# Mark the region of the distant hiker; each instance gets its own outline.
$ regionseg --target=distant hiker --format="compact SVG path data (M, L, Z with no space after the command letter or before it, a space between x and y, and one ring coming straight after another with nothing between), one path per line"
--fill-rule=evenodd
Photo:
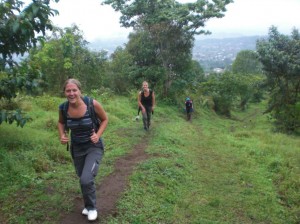
M191 115L193 111L193 103L192 101L188 96L185 101L185 107L187 116L187 120L190 121L191 119Z
M148 84L148 82L144 81L142 84L142 91L139 92L138 97L138 102L139 110L141 110L143 119L144 130L149 130L149 129L151 122L151 113L153 114L155 106L155 95L153 90L149 89Z
M98 101L88 97L82 97L81 92L81 85L79 81L75 79L68 79L65 83L63 90L67 100L59 106L59 114L58 127L61 144L69 144L69 139L67 130L71 129L71 153L77 175L80 179L80 184L84 202L84 207L82 214L87 216L88 220L91 221L96 220L98 215L96 205L96 195L95 180L104 152L104 146L101 137L108 123L108 118L104 110Z

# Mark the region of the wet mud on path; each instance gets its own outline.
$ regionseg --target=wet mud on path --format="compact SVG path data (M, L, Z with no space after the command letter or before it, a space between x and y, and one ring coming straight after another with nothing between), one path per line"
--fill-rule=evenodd
M128 154L124 156L117 159L114 166L114 172L104 178L100 183L96 184L97 190L97 196L98 218L95 222L89 222L86 217L81 214L83 207L83 203L81 195L80 195L74 199L74 209L70 213L63 215L61 221L58 223L65 224L95 223L105 223L105 219L109 216L118 216L117 204L118 200L121 195L126 189L128 182L128 178L132 173L137 164L145 160L150 156L144 152L148 145L149 135L142 138L141 142L134 146L133 150ZM101 173L101 167L100 170Z

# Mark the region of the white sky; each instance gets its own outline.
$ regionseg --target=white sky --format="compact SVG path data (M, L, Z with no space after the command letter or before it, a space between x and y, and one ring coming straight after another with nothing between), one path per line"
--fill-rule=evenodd
M224 18L218 19L209 20L205 28L209 30L214 34L222 33L225 35L266 35L270 26L275 25L281 33L290 34L294 26L300 30L300 0L234 0L234 3L229 4ZM59 16L52 17L52 22L60 27L67 27L74 23L78 25L83 32L86 40L90 42L96 39L110 39L120 37L126 38L131 29L120 28L119 19L120 14L115 12L110 6L105 5L101 5L102 0L60 0L60 3L51 3L52 8L56 9L60 12ZM193 0L178 0L181 2L193 2Z

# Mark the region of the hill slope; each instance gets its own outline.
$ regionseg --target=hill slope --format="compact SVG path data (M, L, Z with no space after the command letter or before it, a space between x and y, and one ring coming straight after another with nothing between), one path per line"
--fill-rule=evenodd
M162 104L158 101L158 106L154 114L152 129L148 132L143 131L141 120L136 121L136 98L112 97L108 99L99 98L108 114L110 122L104 136L106 151L97 180L99 189L109 176L113 178L122 172L116 166L121 159L129 164L136 159L134 152L142 142L143 157L131 167L132 171L122 177L126 183L121 190L112 190L111 194L116 194L116 206L105 211L101 209L108 201L100 191L99 199L100 215L99 223L299 223L300 200L299 159L300 138L271 132L271 125L264 114L262 116L263 105L252 105L245 114L235 112L233 121L219 117L207 109L195 105L196 111L191 122L187 122L183 113L174 107ZM68 153L59 143L56 130L57 106L63 99L49 98L45 97L30 99L26 102L30 114L35 120L22 129L2 124L0 130L1 196L0 217L1 223L69 223L65 220L74 212L80 213L81 197L77 178ZM79 208L74 202L79 203ZM113 189L113 184L109 185Z

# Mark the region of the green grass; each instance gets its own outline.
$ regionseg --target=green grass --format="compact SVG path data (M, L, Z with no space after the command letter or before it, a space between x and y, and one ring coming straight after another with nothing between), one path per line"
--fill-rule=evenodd
M129 180L129 185L118 203L119 212L117 217L109 217L105 223L198 223L202 224L219 223L296 223L300 223L300 156L300 137L271 132L272 126L266 115L262 114L264 103L250 106L246 112L233 112L233 119L222 118L207 109L197 108L192 121L187 122L183 113L174 107L159 103L154 114L150 138L146 151L150 157L138 165ZM59 142L56 127L58 105L64 99L54 98L48 101L49 95L35 99L31 99L23 105L34 119L23 128L18 128L13 125L1 124L0 129L0 186L0 223L58 223L60 211L68 211L72 209L72 199L80 194L77 180L69 153ZM108 101L104 101L103 105L109 116L109 125L104 135L106 151L97 180L101 183L101 179L112 172L115 160L129 152L145 135L141 122L134 121L137 111L134 99L122 97L113 97ZM43 103L43 109L37 106Z

